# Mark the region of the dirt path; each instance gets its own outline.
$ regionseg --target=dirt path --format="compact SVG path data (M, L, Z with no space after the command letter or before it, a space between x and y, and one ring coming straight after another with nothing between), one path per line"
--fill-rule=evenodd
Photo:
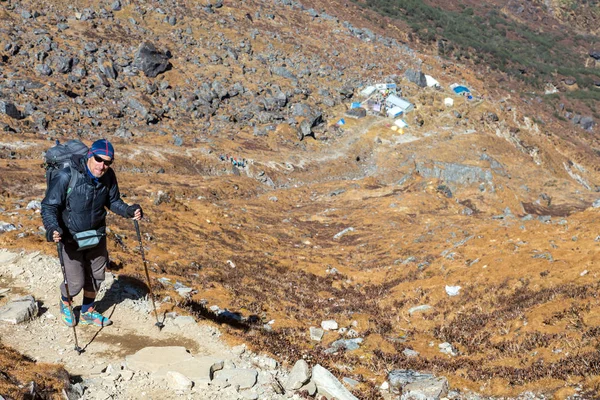
M40 306L40 315L32 321L17 325L0 323L0 336L3 342L36 361L62 364L75 381L79 381L85 389L83 399L131 399L146 398L161 399L182 398L182 393L170 389L164 381L156 380L144 373L130 374L124 366L125 357L145 347L154 346L183 346L195 356L210 355L241 365L240 350L234 351L219 339L220 334L217 328L191 322L181 323L181 319L167 318L161 332L155 325L156 321L149 300L134 287L122 282L111 273L107 273L107 278L98 297L97 308L113 320L114 325L101 329L90 326L77 326L78 342L85 352L78 354L74 349L74 336L72 328L65 326L59 317L58 298L58 286L62 280L58 259L34 253L14 253L0 249L0 288L11 288L0 301L1 306L12 298L27 294L33 295ZM204 398L237 398L235 391L225 395L222 388L212 388L199 386L186 394L192 398L202 392ZM74 304L80 304L79 295Z

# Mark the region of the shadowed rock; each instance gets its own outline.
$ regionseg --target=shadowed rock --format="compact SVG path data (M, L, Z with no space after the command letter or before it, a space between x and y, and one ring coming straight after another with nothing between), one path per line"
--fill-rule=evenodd
M0 100L0 113L3 113L14 119L23 119L23 115L21 113L14 104L15 103Z
M145 42L140 45L134 57L134 66L140 70L143 71L146 76L154 78L161 73L167 70L170 64L167 55L157 50L153 43Z

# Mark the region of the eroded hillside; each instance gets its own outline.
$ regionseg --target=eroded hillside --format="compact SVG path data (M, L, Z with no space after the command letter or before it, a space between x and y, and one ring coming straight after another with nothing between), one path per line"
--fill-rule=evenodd
M594 133L552 116L554 109L539 94L507 88L495 73L481 73L462 65L411 49L401 28L374 22L352 4L326 2L321 9L291 1L189 2L79 2L75 5L45 0L41 2L4 2L0 11L1 92L0 183L0 246L13 249L41 250L51 255L54 247L46 243L37 207L27 205L44 197L42 154L56 139L80 138L88 143L107 136L116 147L115 169L126 202L142 204L146 214L142 227L155 290L161 298L172 296L167 306L213 319L212 304L237 315L239 322L221 321L233 340L244 340L290 364L301 357L361 382L353 391L360 398L378 398L378 387L393 369L413 369L447 377L453 389L514 398L526 390L561 399L579 392L591 398L599 386L597 226L598 144ZM344 114L366 85L394 81L416 108L404 117L409 127L392 131L393 119L371 115L356 120ZM143 276L138 244L130 221L109 217L111 269L120 275ZM309 328L331 318L363 340L358 350L326 351L334 341L348 334L329 331L319 343L310 339ZM154 77L145 75L135 56L143 41L153 43L169 66ZM408 69L435 76L442 88L420 87L406 78ZM195 289L189 299L180 296L160 277ZM471 100L448 89L452 82L468 86L474 95ZM443 104L446 97L455 100L451 108Z

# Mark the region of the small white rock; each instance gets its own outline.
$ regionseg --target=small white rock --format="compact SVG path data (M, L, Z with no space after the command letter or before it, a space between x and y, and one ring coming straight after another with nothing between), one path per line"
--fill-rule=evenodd
M334 320L324 320L326 321L322 321L321 324L322 329L329 331L336 330L338 329L338 323Z

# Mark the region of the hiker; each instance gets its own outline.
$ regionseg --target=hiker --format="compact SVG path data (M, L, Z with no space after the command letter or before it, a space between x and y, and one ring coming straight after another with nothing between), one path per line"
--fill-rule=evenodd
M64 271L70 297L68 299L64 281L60 288L61 292L60 311L63 322L70 327L78 323L70 311L72 299L83 290L83 298L79 322L85 325L93 325L101 327L111 325L112 321L95 310L95 298L100 286L103 281L108 260L106 233L106 209L124 217L140 220L144 214L138 204L128 205L121 198L115 173L110 167L114 160L114 148L108 140L102 139L94 142L85 155L73 155L71 159L72 167L60 169L50 181L45 197L42 202L41 212L48 242L62 242L62 253L64 260ZM71 173L77 173L75 183L71 183Z

